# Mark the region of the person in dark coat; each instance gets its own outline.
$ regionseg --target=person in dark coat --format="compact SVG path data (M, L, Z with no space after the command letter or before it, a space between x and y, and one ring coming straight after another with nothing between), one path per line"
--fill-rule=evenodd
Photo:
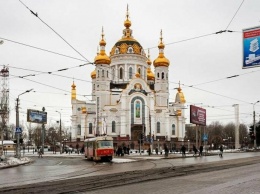
M165 148L165 157L168 157L169 150L167 145L166 144L164 150Z
M193 145L193 149L194 155L192 156L196 156L196 155L198 151L195 145Z
M182 157L186 157L186 148L183 144L181 148L182 156Z
M223 146L221 145L219 150L220 150L219 156L222 157L223 157Z
M203 150L203 146L201 145L199 149L199 156L202 156Z

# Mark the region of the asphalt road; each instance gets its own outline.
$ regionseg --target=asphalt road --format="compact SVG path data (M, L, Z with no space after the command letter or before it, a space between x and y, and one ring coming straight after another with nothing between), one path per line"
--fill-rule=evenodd
M133 185L137 183L171 178L181 176L186 176L191 173L206 172L236 167L253 164L259 162L260 152L251 152L249 153L235 153L225 154L222 159L217 156L182 158L176 159L146 160L137 162L117 164L103 163L95 163L85 160L82 158L56 158L52 157L36 158L35 162L26 166L21 166L14 168L4 169L0 170L0 177L5 177L0 179L0 192L13 193L27 193L30 191L33 193L69 193L89 191L103 188L99 186L102 185L105 189L110 187L114 188L123 185ZM141 187L139 191L143 191Z

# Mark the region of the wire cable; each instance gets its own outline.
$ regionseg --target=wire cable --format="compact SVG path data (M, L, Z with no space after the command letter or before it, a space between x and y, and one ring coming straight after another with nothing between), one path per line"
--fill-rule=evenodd
M37 13L33 12L31 9L30 10L28 6L24 4L21 0L19 0L21 3L22 4L36 17L49 28L57 35L68 45L76 52L88 62L91 62L86 58L78 51L68 42L57 32L50 26L39 17Z
M88 62L90 62L82 59L81 59L73 57L63 54L56 52L41 48L27 44L12 40L6 38L0 37L0 39L2 39L6 41L18 44L32 48L43 51L58 55L69 58L81 61Z
M242 0L241 4L240 5L234 15L231 20L227 26L225 30L227 30L233 20L240 9L242 5L244 2L244 0Z

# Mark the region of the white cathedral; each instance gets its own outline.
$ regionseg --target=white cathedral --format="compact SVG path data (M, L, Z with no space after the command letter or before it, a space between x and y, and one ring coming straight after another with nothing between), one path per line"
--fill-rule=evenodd
M162 143L183 141L185 134L185 98L179 84L179 87L174 102L170 102L169 97L169 69L170 62L164 55L164 50L165 46L163 42L162 31L160 35L159 52L158 57L153 61L154 73L150 70L152 62L150 61L149 50L147 56L142 46L132 35L131 23L127 8L126 20L124 22L125 27L122 38L116 42L110 52L110 56L107 56L105 49L106 43L104 39L104 34L103 29L100 43L100 50L94 60L95 70L91 73L92 83L92 101L83 101L77 100L76 91L76 86L73 80L71 95L72 113L71 119L72 123L71 138L75 141L83 141L84 139L102 135L112 136L114 140L114 146L125 145L130 146L131 149L137 149L139 145L138 141L142 133L145 136L144 141L144 145L157 144Z

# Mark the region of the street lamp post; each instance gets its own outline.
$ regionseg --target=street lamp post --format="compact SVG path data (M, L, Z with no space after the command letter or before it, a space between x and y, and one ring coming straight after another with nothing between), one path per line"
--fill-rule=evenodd
M253 103L253 120L254 134L255 139L254 140L254 147L256 150L257 145L256 147L256 132L255 119L255 104L260 102L260 100L256 101L258 102Z
M26 91L18 95L17 99L16 100L16 129L19 128L19 97L24 94L27 93L28 93L34 89L29 89L31 90L26 90ZM16 153L18 160L20 157L20 133L16 133L17 140Z
M60 154L62 154L62 145L61 140L62 142L61 131L61 113L59 111L55 111L58 112L60 115L60 122L59 120L60 126L59 130L60 136L59 140L60 138Z

